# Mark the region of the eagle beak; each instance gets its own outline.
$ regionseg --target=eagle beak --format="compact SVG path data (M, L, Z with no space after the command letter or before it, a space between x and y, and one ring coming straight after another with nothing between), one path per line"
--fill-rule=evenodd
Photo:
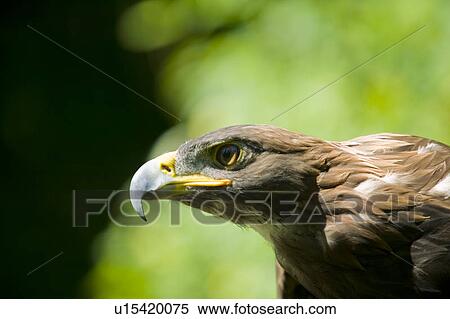
M146 221L146 219L142 205L142 199L145 193L169 188L178 192L186 190L186 187L217 187L231 185L231 180L227 179L214 179L200 174L177 176L175 172L176 152L169 152L153 159L145 163L137 170L132 179L130 185L130 194L131 204L141 218Z

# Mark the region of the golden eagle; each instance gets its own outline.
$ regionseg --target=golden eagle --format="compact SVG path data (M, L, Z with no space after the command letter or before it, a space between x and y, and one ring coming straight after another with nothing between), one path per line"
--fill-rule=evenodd
M221 129L184 143L176 151L159 156L140 167L131 181L130 191L133 207L144 218L141 201L145 193L153 192L160 198L177 200L245 227L252 228L270 242L276 254L279 296L287 298L397 298L450 297L450 148L445 144L425 138L399 134L380 134L365 136L342 142L332 142L267 125L240 125Z

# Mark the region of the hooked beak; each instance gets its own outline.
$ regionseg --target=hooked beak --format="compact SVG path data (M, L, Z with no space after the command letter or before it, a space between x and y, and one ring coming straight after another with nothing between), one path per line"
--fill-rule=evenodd
M145 193L159 190L170 187L178 192L185 190L188 186L217 187L231 185L231 180L227 179L215 179L199 174L179 176L176 175L175 170L176 152L169 152L153 159L145 163L137 170L132 179L130 185L130 194L131 204L141 218L146 221L146 219L142 205L142 199Z

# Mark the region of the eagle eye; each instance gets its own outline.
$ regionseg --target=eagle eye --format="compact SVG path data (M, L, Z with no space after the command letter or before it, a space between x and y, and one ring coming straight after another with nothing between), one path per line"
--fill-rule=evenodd
M218 147L215 153L215 159L221 166L225 167L229 167L234 165L238 161L241 151L241 150L239 146L235 144L225 144Z

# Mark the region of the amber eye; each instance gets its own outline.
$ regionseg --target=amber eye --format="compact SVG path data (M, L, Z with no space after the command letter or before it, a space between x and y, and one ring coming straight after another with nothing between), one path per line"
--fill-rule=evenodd
M240 153L240 149L237 145L233 144L226 144L221 146L217 149L215 157L216 157L217 162L226 167L234 165L237 161L239 157Z

